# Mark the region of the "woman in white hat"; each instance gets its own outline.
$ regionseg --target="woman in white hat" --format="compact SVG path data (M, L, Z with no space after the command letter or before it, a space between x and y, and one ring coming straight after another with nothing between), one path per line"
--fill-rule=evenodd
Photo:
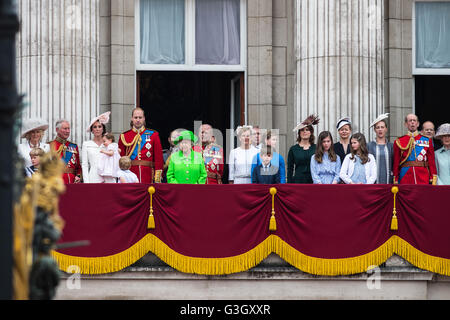
M437 185L450 185L450 123L443 123L438 129L436 133L435 137L441 140L443 145L441 148L435 151L435 155L436 163L438 178Z
M346 117L342 117L344 118L339 119L336 126L339 136L339 141L334 144L334 150L336 154L340 157L341 163L343 163L345 156L351 152L350 142L350 138L352 134L352 124L350 118Z
M23 125L21 138L25 138L26 142L19 144L18 148L18 152L20 156L24 159L26 168L32 165L31 162L30 151L34 148L40 148L46 152L50 151L50 146L46 143L42 143L42 139L44 134L44 131L48 129L49 125L41 119L33 118L24 121Z
M369 153L375 157L377 165L377 184L392 184L393 182L392 168L393 164L393 143L389 142L386 137L388 129L386 118L387 119L390 113L386 113L381 115L376 119L372 122L371 127L373 127L376 135L376 139L368 144L368 149Z
M105 180L97 173L98 159L99 161L101 147L103 143L103 136L106 132L105 124L109 122L109 118L110 112L108 111L92 119L86 131L91 132L93 136L92 140L84 141L82 145L82 156L81 161L83 176L83 183L101 183Z

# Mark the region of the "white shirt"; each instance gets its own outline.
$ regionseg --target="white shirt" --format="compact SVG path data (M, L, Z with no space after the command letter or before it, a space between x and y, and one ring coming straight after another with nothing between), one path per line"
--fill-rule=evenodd
M83 179L84 183L100 183L104 181L102 177L98 175L97 170L98 162L100 155L100 150L101 146L97 145L94 141L90 140L88 141L84 141L82 145L81 156L81 163L83 175Z
M119 178L118 183L122 183L119 179L123 177L125 179L126 183L139 183L139 181L136 175L137 174L135 174L129 170L121 170L119 169L117 173L117 177Z
M340 178L347 184L352 182L350 178L353 174L355 164L356 156L354 160L349 159L352 156L351 153L345 156L341 169L340 174ZM377 179L377 171L376 160L372 154L368 154L370 161L364 164L366 178L367 184L374 184Z
M244 149L240 147L231 150L229 157L229 180L234 181L234 184L251 184L251 172L252 160L255 155L260 151L252 145L248 149Z
M29 143L28 141L24 143L23 143L18 146L18 154L23 158L25 162L24 166L26 167L30 167L32 165L31 162L31 158L29 154L32 148ZM45 153L50 151L50 145L45 143L40 143L39 148L43 149Z

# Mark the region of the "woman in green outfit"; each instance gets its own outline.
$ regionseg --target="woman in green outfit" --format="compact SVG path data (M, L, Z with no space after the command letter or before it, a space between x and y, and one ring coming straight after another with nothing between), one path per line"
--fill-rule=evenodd
M318 117L311 115L304 121L297 126L293 131L298 133L297 143L290 148L288 155L287 183L313 183L310 168L311 157L315 154L316 149L313 125L320 123Z
M172 154L170 160L167 173L167 183L190 184L205 184L207 176L207 174L202 154L199 153L192 150L192 146L197 142L198 138L190 131L187 130L180 133L173 143L179 147L179 151Z

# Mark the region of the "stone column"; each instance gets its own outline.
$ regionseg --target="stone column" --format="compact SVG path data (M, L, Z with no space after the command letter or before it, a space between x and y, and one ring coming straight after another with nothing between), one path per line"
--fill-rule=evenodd
M384 49L384 30L383 26L384 0L301 0L296 2L297 23L296 27L298 48L297 55L297 72L296 119L298 123L311 114L318 114L321 120L317 131L328 130L337 138L336 122L340 117L347 116L351 117L354 127L354 132L358 131L364 133L369 141L374 137L373 130L369 128L371 122L380 113L384 111L383 77Z
M98 0L18 0L19 16L21 23L21 28L17 43L17 62L19 92L26 95L25 100L29 104L24 111L23 118L38 117L48 120L50 127L44 139L52 140L55 135L55 121L63 117L70 121L72 129L70 140L80 144L86 139L90 139L90 134L85 131L92 117L98 115L99 109L98 91L99 87L99 7Z
M273 46L272 35L273 29L272 4L272 0L249 0L247 6L247 16L248 62L248 122L252 125L258 125L262 128L268 129L272 129L273 124L272 107L273 102L272 98L273 78Z
M413 0L403 0L389 1L385 0L385 16L386 46L385 50L386 60L386 68L385 81L386 95L385 99L387 112L390 112L390 124L389 133L392 140L405 134L404 119L407 114L414 112L413 107L415 98L414 85L414 79L412 73L412 40L415 35L412 34L412 22Z

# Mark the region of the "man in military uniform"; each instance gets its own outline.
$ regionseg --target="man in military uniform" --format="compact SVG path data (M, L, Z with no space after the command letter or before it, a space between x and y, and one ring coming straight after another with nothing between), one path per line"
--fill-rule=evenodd
M393 168L394 184L436 184L437 176L433 144L430 138L420 135L417 130L419 123L417 116L413 114L408 114L405 119L405 125L408 130L407 134L395 140L393 150Z
M63 176L64 184L79 183L81 178L82 170L80 162L80 157L79 150L77 145L67 140L70 135L70 123L66 120L60 120L56 122L56 131L57 135L54 141L49 142L51 150L57 153L60 158L62 159L65 164L65 170Z
M163 167L163 157L162 148L158 132L154 130L145 128L145 118L143 109L137 107L132 111L131 125L131 129L121 134L119 140L118 145L120 150L121 156L128 156L131 160L131 166L130 170L136 174L141 183L160 183Z
M205 166L207 173L207 177L206 184L222 184L222 179L224 168L223 148L219 145L214 142L213 131L212 126L208 124L204 124L200 126L199 135L200 139L199 140L200 144L194 145L193 150L202 154L205 161Z

